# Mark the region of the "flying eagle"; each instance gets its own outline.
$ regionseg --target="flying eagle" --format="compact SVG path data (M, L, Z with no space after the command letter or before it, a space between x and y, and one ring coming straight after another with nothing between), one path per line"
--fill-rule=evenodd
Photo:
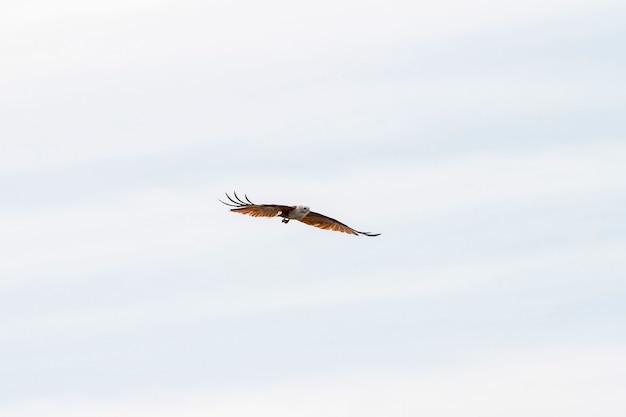
M272 204L253 204L244 193L245 201L239 198L234 191L234 200L226 192L226 196L231 203L218 200L228 206L233 207L231 211L249 215L255 217L283 217L282 222L286 224L291 220L297 220L306 224L323 229L337 231L354 235L377 236L381 233L374 234L369 232L360 232L334 219L318 213L310 211L310 207L301 205L295 206L291 206Z

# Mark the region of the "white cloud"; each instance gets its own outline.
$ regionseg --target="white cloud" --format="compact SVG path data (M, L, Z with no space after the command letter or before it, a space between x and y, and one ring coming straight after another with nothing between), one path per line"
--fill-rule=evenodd
M254 147L257 142L278 148L298 137L319 142L333 143L413 133L428 119L462 122L510 118L520 114L546 114L598 103L609 105L620 103L625 91L620 86L621 69L593 63L566 63L551 71L516 69L508 74L470 74L456 62L439 64L426 78L397 80L393 73L382 80L351 85L352 75L365 66L381 74L389 70L378 62L399 55L420 53L419 44L440 38L493 31L550 18L565 19L616 6L617 2L486 2L398 2L384 3L325 2L296 7L290 2L259 3L199 3L154 2L137 1L87 5L72 1L7 5L0 26L14 35L6 37L2 52L11 65L5 66L2 89L9 120L1 126L4 144L0 167L6 173L160 152L197 144L210 145L247 138L246 145ZM330 74L341 79L325 86Z
M293 195L294 201L307 201L310 206L315 202L320 210L324 207L328 210L337 205L337 201L349 202L350 207L358 207L357 213L364 221L379 217L382 212L387 219L391 212L400 225L404 216L442 215L501 204L516 204L540 200L549 201L575 196L580 197L598 194L623 191L626 186L626 168L622 162L626 156L626 147L619 143L606 144L565 147L546 149L536 153L514 154L491 152L474 153L428 163L379 165L374 168L347 174L331 181L320 181L314 178L293 180L282 177L247 181L250 189L255 190L253 197L269 195L270 200Z
M496 259L475 260L443 266L386 267L383 271L369 272L360 269L357 275L329 274L317 272L312 276L304 271L300 272L298 280L285 279L281 274L277 280L265 272L259 280L233 276L228 284L213 284L210 291L190 292L186 285L168 290L167 297L139 296L114 306L108 304L95 306L82 305L78 307L16 316L10 323L6 323L0 339L6 344L46 339L52 335L65 338L78 333L82 337L156 326L165 326L231 317L244 317L266 312L313 308L345 304L406 299L427 300L442 297L467 296L496 291L523 291L540 288L545 297L565 297L578 299L616 287L615 276L606 270L624 268L623 254L626 250L625 244L578 247L573 249L554 250L546 254L510 255ZM233 267L247 274L254 272L234 256L231 261ZM155 276L127 278L142 283L147 292ZM320 254L304 257L296 262L307 263ZM54 286L62 285L63 277L55 278ZM204 279L214 281L215 277L208 274ZM207 256L232 256L211 253ZM244 252L250 247L240 247ZM597 274L584 272L594 270ZM49 284L41 282L44 288Z
M109 264L112 260L146 256L151 258L164 256L167 252L172 258L195 247L202 247L206 250L228 239L226 229L211 221L216 211L216 193L202 189L191 194L164 190L145 190L139 194L107 202L98 201L94 204L84 204L3 215L2 226L5 232L0 244L8 256L3 259L1 266L6 283L29 274L33 270L43 269L50 271L60 266L69 274L77 267L82 268L88 265L99 267Z
M393 416L426 415L437 417L475 416L480 417L499 416L515 417L561 415L580 417L595 415L617 417L626 414L626 404L623 400L624 380L626 373L626 348L622 346L577 348L566 346L556 346L547 349L503 353L477 362L415 372L368 372L319 377L315 379L287 381L279 384L230 390L195 390L191 392L143 393L124 400L104 400L100 398L79 398L71 397L30 399L26 402L0 406L0 413L14 417L45 416L141 416L162 417L169 416L188 417L204 415L219 417L262 416Z

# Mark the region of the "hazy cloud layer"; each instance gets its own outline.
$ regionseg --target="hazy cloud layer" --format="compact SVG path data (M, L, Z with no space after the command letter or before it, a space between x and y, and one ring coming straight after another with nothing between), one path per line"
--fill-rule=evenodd
M341 415L524 416L531 415L624 415L626 268L626 146L623 116L626 109L625 6L619 1L433 2L319 2L305 6L287 2L134 1L89 4L75 1L14 3L0 6L4 65L0 70L0 326L0 414L10 416L139 415L154 416ZM258 203L307 204L358 229L383 233L379 238L357 237L315 229L301 223L236 216L216 200L234 189Z

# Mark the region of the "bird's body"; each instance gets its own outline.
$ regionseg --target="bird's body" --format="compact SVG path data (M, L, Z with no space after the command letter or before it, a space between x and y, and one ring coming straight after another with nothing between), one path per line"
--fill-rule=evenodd
M291 209L285 211L284 213L280 212L279 216L283 217L282 223L288 223L291 219L300 221L310 213L309 207L299 205L301 206L297 206L289 207Z
M226 195L231 202L230 204L220 200L222 203L232 207L231 211L249 215L255 217L283 217L282 222L287 223L291 220L296 220L312 226L328 230L332 230L355 235L377 236L381 233L373 234L369 232L360 232L336 220L321 214L311 211L309 207L301 205L296 206L292 206L272 204L262 204L258 205L253 203L244 195L245 201L240 199L234 192L234 199L227 194Z

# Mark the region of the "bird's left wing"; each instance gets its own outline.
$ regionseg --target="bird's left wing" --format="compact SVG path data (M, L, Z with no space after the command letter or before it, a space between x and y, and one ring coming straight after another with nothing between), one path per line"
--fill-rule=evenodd
M240 199L234 191L234 198L232 198L226 193L226 197L230 200L231 204L220 200L219 201L226 205L233 207L231 211L249 215L255 217L275 217L282 214L286 214L293 209L293 207L273 204L255 204L250 201L246 195L244 195L245 200Z
M331 230L356 235L377 236L381 233L375 234L368 232L361 232L354 229L334 219L318 213L314 212L309 212L305 217L299 220L304 223L312 226L327 230Z

